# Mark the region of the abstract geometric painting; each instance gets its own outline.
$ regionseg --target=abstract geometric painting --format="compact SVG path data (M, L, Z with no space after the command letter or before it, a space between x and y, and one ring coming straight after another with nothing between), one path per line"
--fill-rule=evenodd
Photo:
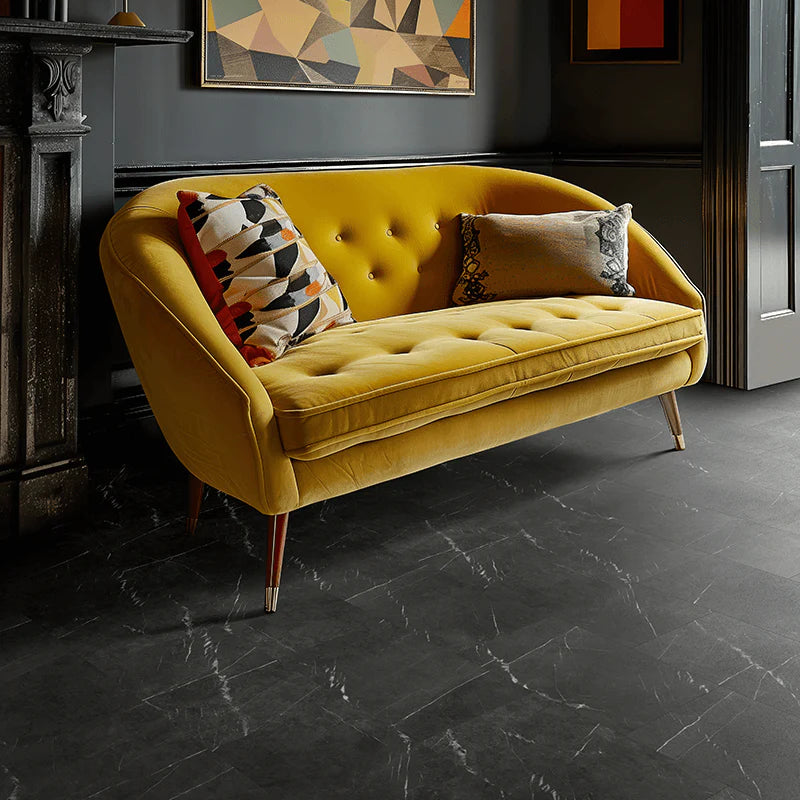
M679 63L681 55L681 0L572 0L572 63Z
M203 11L202 86L225 87L367 91L386 91L474 94L475 0L201 0Z

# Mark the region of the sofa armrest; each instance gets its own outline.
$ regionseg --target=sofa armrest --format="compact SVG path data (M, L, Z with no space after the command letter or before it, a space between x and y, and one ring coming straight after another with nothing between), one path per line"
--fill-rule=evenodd
M114 216L102 238L100 252L104 274L131 357L155 416L170 447L183 464L201 480L270 515L295 509L299 497L291 463L283 451L269 395L231 342L226 338L195 282L179 244L175 219L159 209L129 206Z
M638 223L632 222L629 229L629 280L636 290L637 296L670 302L698 310L703 312L705 327L705 301L701 292L692 282L668 251ZM687 384L694 384L702 378L707 364L708 349L707 340L705 339L688 350L692 363L692 370Z
M667 250L637 222L631 221L629 229L629 280L636 289L638 296L671 302L699 310L705 310L704 299L702 294Z

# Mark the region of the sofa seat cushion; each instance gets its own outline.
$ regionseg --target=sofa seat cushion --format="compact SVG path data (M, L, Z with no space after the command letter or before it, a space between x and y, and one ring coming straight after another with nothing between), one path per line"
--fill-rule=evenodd
M446 417L531 392L689 349L704 339L703 312L671 303L632 297L576 296L560 298L508 300L380 319L322 332L288 352L281 360L254 370L272 401L284 450L293 459L308 460L321 458L364 441L391 436Z

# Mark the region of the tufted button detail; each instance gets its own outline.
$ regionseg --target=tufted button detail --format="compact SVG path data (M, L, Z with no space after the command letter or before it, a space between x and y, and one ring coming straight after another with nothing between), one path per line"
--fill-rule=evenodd
M340 233L335 236L335 240L340 243L343 239L343 237L341 233Z
M434 228L437 230L438 230L442 227L441 226L439 222L437 222L434 224Z
M386 231L387 236L391 237L395 234L394 233L391 228Z
M373 280L375 279L375 275L373 272L369 272L367 277L368 277L369 280Z

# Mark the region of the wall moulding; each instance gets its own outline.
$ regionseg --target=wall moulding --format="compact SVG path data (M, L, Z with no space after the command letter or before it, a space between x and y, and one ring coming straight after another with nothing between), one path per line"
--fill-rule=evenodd
M679 152L646 151L616 152L575 152L539 150L523 152L491 152L464 154L393 156L372 158L310 159L293 160L120 165L115 168L115 193L118 198L130 197L162 181L204 175L227 173L255 174L338 169L381 169L454 164L470 164L550 173L555 166L591 166L643 168L670 168L679 167L700 169L702 165L702 153L693 151Z

